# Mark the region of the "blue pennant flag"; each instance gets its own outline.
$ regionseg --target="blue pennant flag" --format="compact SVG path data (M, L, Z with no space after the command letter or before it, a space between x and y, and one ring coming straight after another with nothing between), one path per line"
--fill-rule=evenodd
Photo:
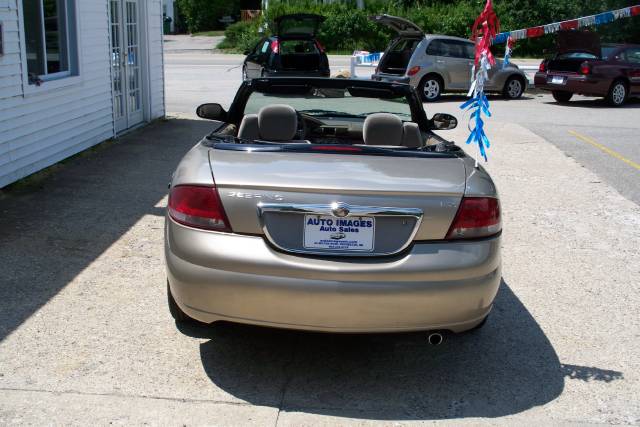
M482 112L488 117L492 117L489 108L489 102L485 94L481 91L474 97L463 103L459 108L463 110L472 111L470 115L470 121L475 120L475 125L466 141L466 144L477 143L480 153L486 162L488 160L486 151L490 146L489 140L484 131L484 122L482 119Z

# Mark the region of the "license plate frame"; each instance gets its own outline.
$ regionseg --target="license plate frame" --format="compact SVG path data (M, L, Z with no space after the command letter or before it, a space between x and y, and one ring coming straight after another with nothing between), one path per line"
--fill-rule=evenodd
M307 250L325 251L354 252L372 252L375 247L375 217L371 216L358 216L339 218L329 215L309 214L305 214L303 226L303 247Z
M550 84L559 85L564 85L566 84L566 80L565 77L561 76L550 76L549 82Z

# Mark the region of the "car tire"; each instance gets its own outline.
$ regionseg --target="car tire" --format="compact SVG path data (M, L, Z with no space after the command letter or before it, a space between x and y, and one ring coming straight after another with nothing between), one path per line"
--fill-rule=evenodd
M185 324L190 323L192 324L199 323L194 319L190 317L185 313L181 309L176 302L172 294L168 281L167 282L167 295L169 310L171 315L176 322L177 323L181 323Z
M502 94L505 99L510 100L514 100L520 98L524 92L525 86L521 78L516 76L510 76L505 83Z
M442 79L435 75L431 74L424 77L421 81L418 87L418 91L421 97L424 102L432 102L437 101L440 97L442 93L443 88L443 84Z
M565 103L569 102L573 95L573 93L564 91L552 91L552 95L555 100L559 103Z
M621 80L617 80L613 82L605 99L609 105L616 107L622 106L626 101L628 94L628 88L625 82Z

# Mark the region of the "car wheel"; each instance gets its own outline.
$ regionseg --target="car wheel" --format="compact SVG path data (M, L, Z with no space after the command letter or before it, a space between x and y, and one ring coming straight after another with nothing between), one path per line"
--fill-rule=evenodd
M242 79L243 81L248 80L247 72L246 67L247 66L243 66L242 69Z
M521 97L524 91L524 86L522 80L519 78L514 76L509 78L508 78L503 89L503 97L506 99L517 99Z
M440 98L442 91L442 81L437 77L432 75L430 76L425 76L421 82L419 86L419 92L424 102L432 102L437 100Z
M554 91L553 90L552 95L555 100L560 103L564 103L569 102L573 95L574 94L570 92L560 91Z
M628 92L625 82L619 80L614 82L609 90L608 94L606 98L608 103L613 106L620 106L624 104L626 100Z
M198 322L187 315L187 314L182 311L176 302L171 292L170 287L167 280L167 296L169 309L170 313L174 320L178 323L196 323Z

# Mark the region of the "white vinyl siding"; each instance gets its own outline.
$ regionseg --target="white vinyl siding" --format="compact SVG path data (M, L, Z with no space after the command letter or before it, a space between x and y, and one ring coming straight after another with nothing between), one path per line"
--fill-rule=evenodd
M25 77L26 63L24 63L19 10L21 0L0 0L0 20L3 24L5 54L0 56L0 188L114 136L113 110L110 65L109 17L106 0L76 0L78 43L79 76L60 80L70 80L66 86L55 88L49 81L36 88L27 84ZM148 88L143 100L146 110L145 121L164 116L164 108L161 18L161 0L146 0L148 30L145 35L148 45L148 74L142 78L148 81Z
M147 7L148 25L148 52L150 103L150 114L152 119L163 117L165 113L164 86L163 42L162 34L163 30L162 0L150 0Z

